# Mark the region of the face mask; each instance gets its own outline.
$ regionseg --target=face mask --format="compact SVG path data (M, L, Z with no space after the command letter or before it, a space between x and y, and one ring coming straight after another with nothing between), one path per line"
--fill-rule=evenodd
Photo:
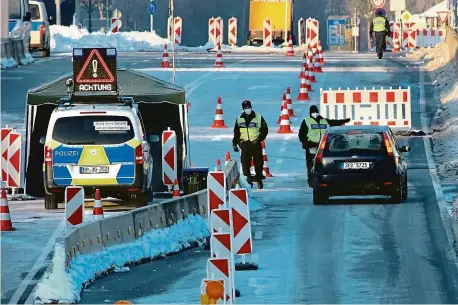
M313 113L310 115L314 118L318 118L316 117L320 114L316 113Z
M244 112L248 115L250 115L252 111L252 109L248 108L249 109L244 109Z

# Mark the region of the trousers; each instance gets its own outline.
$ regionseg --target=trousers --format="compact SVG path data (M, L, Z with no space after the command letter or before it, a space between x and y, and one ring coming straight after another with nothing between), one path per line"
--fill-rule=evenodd
M251 177L250 169L251 167L251 161L253 159L256 176L255 174L255 179L259 181L262 180L263 174L263 162L262 147L260 142L255 143L248 141L241 144L241 161L242 165L243 175L247 177Z
M312 178L311 177L311 171L312 169L315 156L315 154L310 153L309 149L306 149L306 157L307 175L308 179Z
M377 55L380 58L384 57L383 56L383 51L385 43L386 35L384 31L382 32L375 32L376 47Z

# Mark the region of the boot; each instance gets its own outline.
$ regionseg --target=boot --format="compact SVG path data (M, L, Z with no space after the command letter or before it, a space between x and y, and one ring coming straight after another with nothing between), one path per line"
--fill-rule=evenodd
M252 188L253 186L253 176L249 175L248 177L247 175L247 182Z
M257 181L258 189L263 189L263 182L264 181L261 180Z

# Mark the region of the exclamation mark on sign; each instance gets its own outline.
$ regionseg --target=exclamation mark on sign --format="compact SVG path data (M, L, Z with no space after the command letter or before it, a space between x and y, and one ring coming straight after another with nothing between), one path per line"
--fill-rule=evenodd
M97 60L93 60L92 62L93 72L93 77L96 78L97 76Z

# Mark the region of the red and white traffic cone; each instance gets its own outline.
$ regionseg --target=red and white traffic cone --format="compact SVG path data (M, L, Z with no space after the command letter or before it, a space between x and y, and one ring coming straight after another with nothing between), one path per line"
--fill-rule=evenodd
M281 120L281 118L283 111L283 107L285 100L283 100L281 104L281 108L280 106L281 110L280 112L279 119L277 120L277 124L280 124Z
M400 52L400 46L398 38L395 38L394 41L394 47L392 51L392 53L396 53Z
M213 124L212 124L211 128L227 128L227 126L225 124L223 116L222 101L221 97L218 97L216 109L216 111Z
M279 133L292 133L288 112L287 106L287 102L285 101L283 105L283 108L281 120L279 130L276 132Z
M288 56L294 56L294 51L292 39L292 37L290 34L289 39L287 51L285 55Z
M216 68L223 68L224 66L222 55L221 47L220 43L218 43L218 47L216 56L216 60L214 66Z
M9 211L8 200L6 194L6 189L2 188L1 191L1 196L0 217L0 231L15 231L15 229L12 224Z
M301 78L301 80L299 92L297 99L299 101L305 101L310 100L308 93L308 89L307 87L306 80L305 78Z
M310 49L308 54L309 62L309 68L308 66L309 78L310 82L312 83L316 82L314 71L314 67L313 54L311 50Z
M307 57L305 52L304 51L301 67L301 72L299 76L297 77L300 78L302 77L305 76L305 72L308 70L307 61Z
M317 48L314 48L313 55L314 66L314 70L313 71L318 73L322 73L321 65L319 61Z
M162 58L161 67L164 68L170 68L169 57L168 53L167 44L165 44Z
M324 65L325 63L323 53L321 40L319 40L318 43L318 49L319 61L321 65Z
M311 84L310 77L310 71L306 71L306 75L305 79L306 87L308 91L308 92L312 92L314 91Z
M93 213L94 219L99 220L97 219L102 219L104 218L103 205L101 199L100 190L96 188L95 192L93 208Z
M289 117L296 117L293 110L292 106L292 102L290 98L289 102L286 96L286 93L284 93L283 96L283 100L285 100L287 105L288 113Z
M181 197L181 193L178 180L176 179L175 178L173 189L172 198L179 198Z
M228 152L230 151L226 152L225 162L225 166L227 166L228 163L231 158L230 152Z
M268 158L266 152L265 145L265 141L262 141L261 143L262 147L263 161L263 171L265 176L268 177L273 177L273 176L270 172L270 170L268 164Z
M222 171L222 169L221 160L219 159L217 159L215 170L216 171Z

